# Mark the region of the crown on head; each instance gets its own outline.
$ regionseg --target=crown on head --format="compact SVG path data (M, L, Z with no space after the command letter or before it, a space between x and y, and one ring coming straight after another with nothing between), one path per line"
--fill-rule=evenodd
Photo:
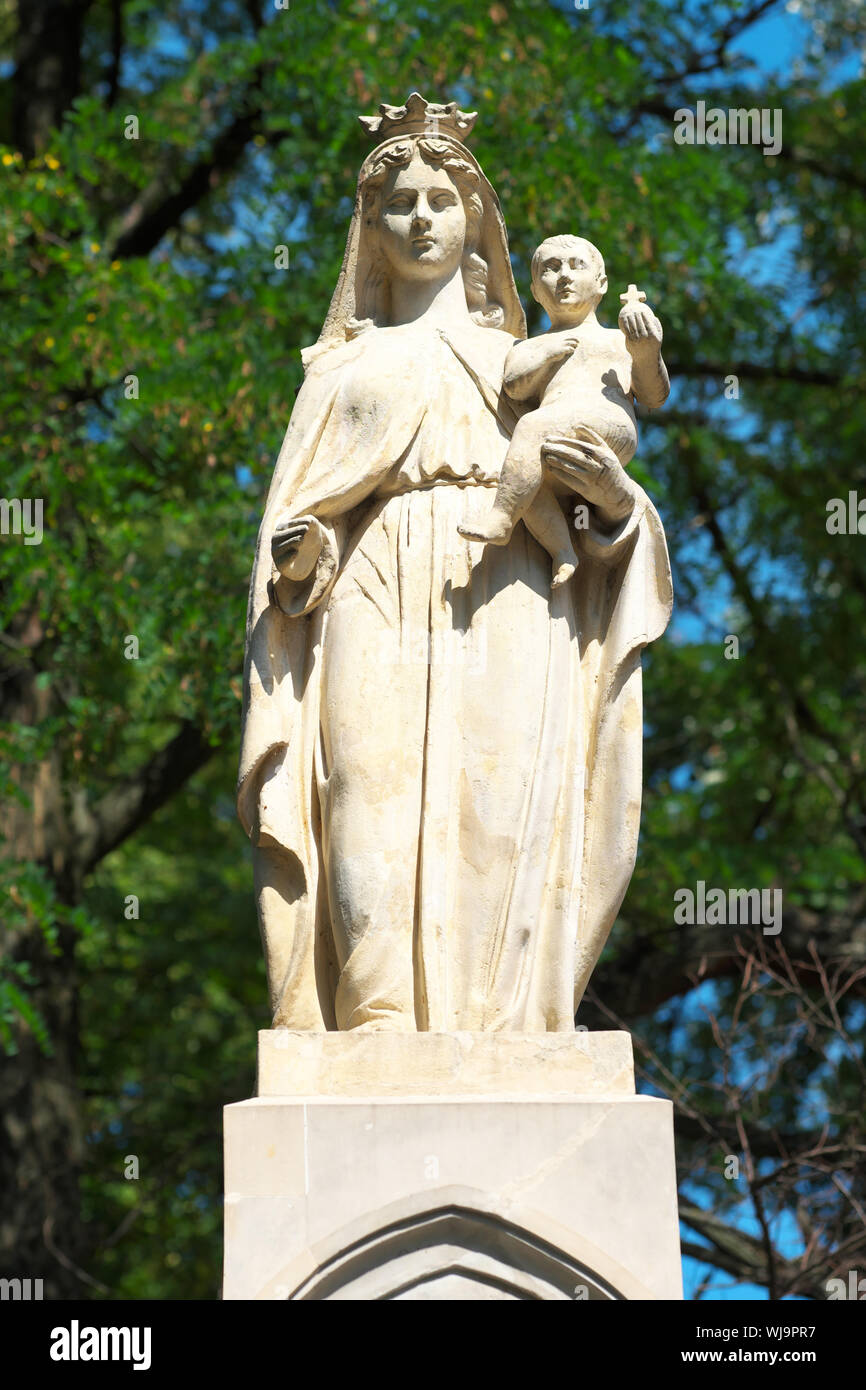
M379 116L359 116L359 120L369 134L381 142L395 134L424 133L449 136L461 142L470 133L477 118L477 112L464 112L458 109L456 101L445 103L431 103L414 90L403 106L395 106L384 103L379 105Z

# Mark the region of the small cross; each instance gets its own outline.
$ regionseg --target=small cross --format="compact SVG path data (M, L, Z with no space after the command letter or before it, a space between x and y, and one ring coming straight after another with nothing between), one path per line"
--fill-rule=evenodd
M635 284L629 284L627 292L619 295L620 299L624 307L630 305L646 301L646 294L641 290L639 290Z

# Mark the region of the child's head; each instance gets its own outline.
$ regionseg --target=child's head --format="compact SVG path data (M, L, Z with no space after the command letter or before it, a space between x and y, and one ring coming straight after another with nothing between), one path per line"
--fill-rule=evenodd
M572 235L557 235L544 240L534 252L531 265L532 293L548 314L552 323L580 322L599 303L607 288L607 280L603 259L597 248L584 238Z

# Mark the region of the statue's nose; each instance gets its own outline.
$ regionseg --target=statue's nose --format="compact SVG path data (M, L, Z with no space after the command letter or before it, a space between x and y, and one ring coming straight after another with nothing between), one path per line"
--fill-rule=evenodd
M416 224L427 227L431 226L431 216L429 206L425 198L421 196L416 203L413 221Z

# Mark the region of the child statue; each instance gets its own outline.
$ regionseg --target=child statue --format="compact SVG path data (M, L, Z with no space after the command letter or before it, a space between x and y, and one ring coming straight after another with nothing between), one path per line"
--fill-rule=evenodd
M542 451L550 437L561 436L607 445L624 467L632 460L638 441L633 399L653 409L663 405L669 392L668 374L661 356L662 327L634 284L623 296L618 329L604 328L594 313L608 286L603 259L598 249L584 238L562 234L544 240L532 256L532 293L550 317L551 329L540 337L516 342L506 360L503 385L514 401L539 400L538 406L519 419L503 464L493 506L485 523L457 527L466 538L505 545L520 518L554 560L554 588L571 578L577 563L568 522L543 472Z

